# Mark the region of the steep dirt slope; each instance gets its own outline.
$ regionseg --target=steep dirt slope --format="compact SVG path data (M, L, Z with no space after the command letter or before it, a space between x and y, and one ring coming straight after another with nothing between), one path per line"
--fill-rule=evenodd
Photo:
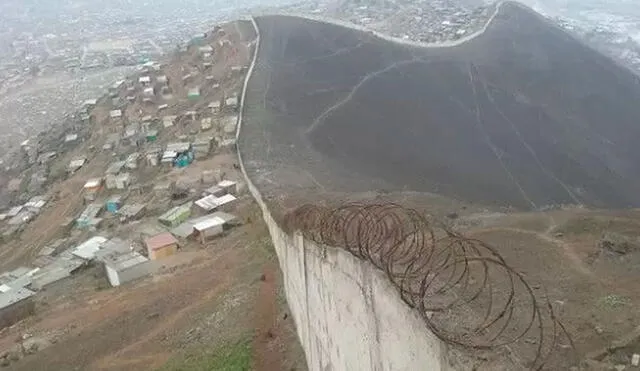
M640 85L636 76L584 45L526 7L510 2L503 4L484 33L456 47L423 49L393 44L363 32L294 17L270 16L258 18L262 38L257 67L247 93L248 117L243 140L251 143L250 170L260 168L265 187L282 178L284 169L290 169L290 184L318 189L348 191L378 188L435 192L462 200L535 209L549 204L574 203L610 207L624 207L640 204L640 177L635 165L640 155L634 141L640 133L640 106Z

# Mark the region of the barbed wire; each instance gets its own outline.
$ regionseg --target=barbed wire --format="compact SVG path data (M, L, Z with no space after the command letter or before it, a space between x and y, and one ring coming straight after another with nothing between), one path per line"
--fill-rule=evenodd
M399 291L403 301L418 311L430 330L440 339L448 344L475 349L493 349L523 341L530 345L528 368L539 371L557 346L560 338L564 336L572 349L573 344L568 333L557 317L548 299L539 300L523 275L507 264L495 248L479 240L467 238L436 221L428 218L419 212L393 203L374 204L350 203L336 208L310 204L303 205L285 214L281 225L288 234L299 231L308 239L319 244L344 248L356 257L369 261L376 267L383 270Z

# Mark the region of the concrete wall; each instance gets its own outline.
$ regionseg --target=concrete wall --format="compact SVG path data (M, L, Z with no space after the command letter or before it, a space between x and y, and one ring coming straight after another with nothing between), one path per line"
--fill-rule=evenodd
M258 190L247 173L242 158L242 149L238 146L239 162L250 191L259 204L273 240L283 275L287 300L296 326L298 336L305 352L308 366L311 371L343 370L347 371L398 370L449 370L445 346L427 328L423 320L402 301L398 293L381 271L338 248L320 246L303 238L301 234L288 235L280 228L272 217ZM260 33L254 21L258 36L256 50L243 87L241 103L245 101L247 83L253 71L260 44ZM241 109L235 136L239 136L242 123Z

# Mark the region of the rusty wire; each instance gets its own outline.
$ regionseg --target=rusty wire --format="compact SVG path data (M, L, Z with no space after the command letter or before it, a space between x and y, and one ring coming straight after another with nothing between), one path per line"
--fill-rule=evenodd
M465 237L440 224L435 223L417 211L393 203L377 204L350 203L336 208L307 204L288 212L283 218L283 229L289 233L300 231L306 238L319 244L344 248L358 258L367 260L384 272L398 289L403 301L418 311L430 330L440 339L448 344L474 349L493 349L523 341L528 344L527 365L534 370L542 369L550 354L557 348L559 339L563 336L573 348L570 337L556 316L549 300L539 300L523 275L508 265L495 248L481 241Z

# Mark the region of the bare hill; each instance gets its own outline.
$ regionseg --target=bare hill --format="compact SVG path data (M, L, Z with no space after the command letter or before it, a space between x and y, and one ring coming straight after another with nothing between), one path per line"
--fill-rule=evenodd
M419 48L391 43L364 32L295 17L265 16L257 19L262 37L256 69L248 88L245 126L241 140L250 170L261 169L262 186L286 183L334 191L362 191L377 188L434 192L467 201L535 209L549 204L576 203L602 207L624 207L640 205L640 172L636 171L640 150L634 143L640 134L640 85L636 76L576 40L528 8L508 1L501 6L484 33L460 45L440 48Z

